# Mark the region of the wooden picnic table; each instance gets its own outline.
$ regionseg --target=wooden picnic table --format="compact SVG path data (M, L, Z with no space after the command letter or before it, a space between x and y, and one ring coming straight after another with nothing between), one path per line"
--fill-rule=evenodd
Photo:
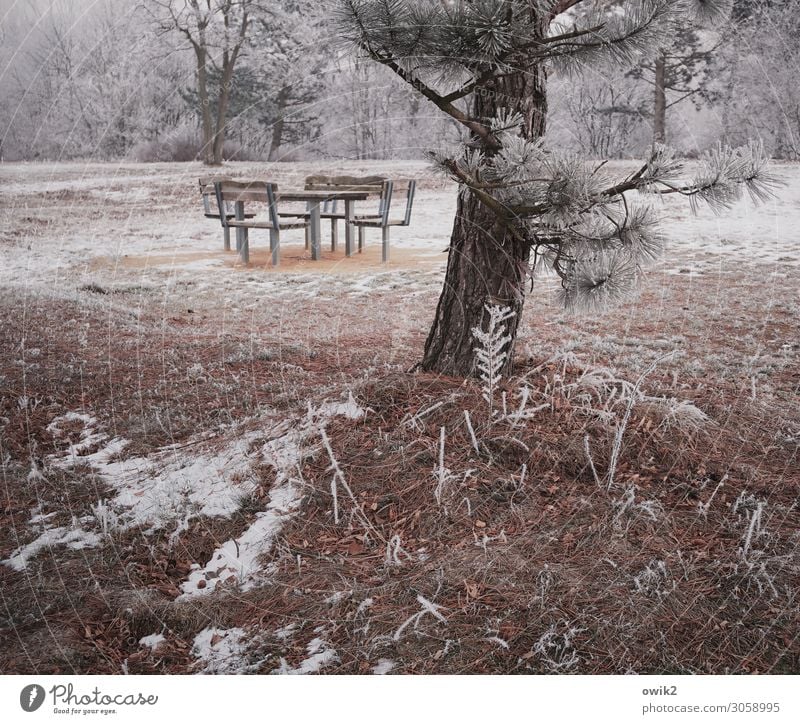
M351 256L353 251L354 231L353 223L355 202L367 200L370 195L370 191L318 190L279 190L275 198L277 202L305 201L310 218L310 243L312 260L319 260L321 256L321 206L324 202L337 200L344 201L345 211L343 218L345 222L345 242L346 256ZM268 203L266 191L250 187L234 197L235 219L245 219L244 205L246 201ZM237 245L240 255L247 255L249 249L247 228L237 228ZM243 261L248 262L243 256Z

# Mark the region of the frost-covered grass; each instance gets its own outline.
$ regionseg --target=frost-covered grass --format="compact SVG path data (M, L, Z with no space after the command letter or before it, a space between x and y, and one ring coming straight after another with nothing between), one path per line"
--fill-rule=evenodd
M779 200L757 212L742 204L725 217L691 217L679 203L667 202L670 257L654 266L637 301L590 317L571 317L554 306L554 280L538 281L522 317L513 379L487 367L486 380L473 384L405 372L417 361L441 284L454 190L426 176L422 164L398 164L394 173L422 177L412 227L392 232L399 255L388 269L366 260L330 260L316 268L302 261L302 240L288 236L288 262L282 271L237 268L214 223L201 218L195 194L199 165L5 165L0 167L1 402L0 619L2 671L277 673L708 671L797 673L798 562L798 323L796 182L779 191ZM319 165L243 166L231 168L239 176L270 174L291 185ZM378 163L348 163L347 172L386 170ZM800 166L778 168L792 182Z

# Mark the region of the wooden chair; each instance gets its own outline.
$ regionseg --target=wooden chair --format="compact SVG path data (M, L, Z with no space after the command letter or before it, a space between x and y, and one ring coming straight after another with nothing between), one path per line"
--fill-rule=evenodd
M365 191L378 194L386 177L373 175L364 177L348 176L311 175L305 178L305 190L320 191L338 190L343 191ZM338 243L338 221L344 219L344 212L338 210L338 200L323 201L320 217L331 221L331 250L336 251ZM309 218L308 212L281 212L282 216L298 218ZM307 230L306 237L306 249L309 245L309 234Z
M220 212L217 204L214 183L217 181L226 181L231 179L225 177L205 177L199 179L199 186L203 204L205 218L221 220ZM231 248L230 241L230 229L222 223L224 248L227 252ZM226 206L225 214L230 218L234 218L235 213L232 206ZM254 218L254 213L245 214L245 218Z
M358 229L359 234L358 249L362 253L365 243L365 228L382 228L382 262L388 262L389 255L390 227L395 226L409 226L416 187L416 180L398 181L385 180L382 186L378 214L372 215L360 215L355 217L353 223ZM389 218L393 194L398 192L406 194L405 209L402 218Z
M237 248L244 263L249 263L249 229L267 229L270 233L271 262L274 267L280 266L280 232L286 229L303 228L307 229L310 223L308 219L285 222L281 222L276 199L278 192L278 185L267 182L240 182L228 180L217 181L214 185L220 219L225 229L237 228ZM268 220L260 220L253 214L248 215L244 213L244 201L266 203L268 207ZM226 211L232 203L234 210L234 217L230 217Z

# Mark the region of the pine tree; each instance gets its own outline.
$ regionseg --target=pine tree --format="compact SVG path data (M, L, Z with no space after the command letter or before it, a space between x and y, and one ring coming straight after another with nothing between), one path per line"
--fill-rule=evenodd
M565 305L595 308L621 298L635 286L645 262L659 255L662 240L655 211L631 197L633 191L654 195L679 194L721 210L735 201L745 187L754 199L765 199L773 181L764 170L767 160L758 143L735 149L720 146L705 156L694 180L682 180L681 164L667 147L658 144L638 170L623 179L611 179L601 167L543 144L547 112L547 73L578 72L583 65L606 63L629 66L644 55L653 56L670 43L684 22L706 24L730 13L731 0L630 0L613 17L601 11L573 19L567 12L581 0L339 0L339 29L360 53L385 66L465 128L469 137L460 148L433 152L435 166L461 186L451 240L445 281L420 368L452 375L475 375L476 361L471 329L484 327L485 309L503 305L511 310L507 331L511 338L504 373L508 373L528 281L537 269L548 268L560 276Z
M712 58L721 41L720 37L701 32L698 28L690 24L684 24L678 31L673 42L663 48L651 62L645 61L638 64L631 72L633 78L642 78L653 85L652 117L653 143L667 143L667 113L668 109L688 99L692 100L696 108L700 108L700 101L712 101L715 96L710 83L712 72Z

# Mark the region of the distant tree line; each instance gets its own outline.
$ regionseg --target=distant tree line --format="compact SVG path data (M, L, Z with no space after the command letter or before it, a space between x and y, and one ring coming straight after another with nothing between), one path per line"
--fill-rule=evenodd
M31 0L0 17L0 156L5 160L121 159L152 161L292 160L302 158L420 158L433 139L456 141L463 132L388 70L353 57L331 32L331 2L244 0L102 0L88 4L59 0ZM630 70L563 76L551 70L549 137L560 145L597 157L639 156L655 141L667 141L684 154L698 153L721 138L733 144L758 136L774 157L800 159L800 91L794 75L800 61L800 0L735 0L732 23L706 32L687 26L659 56ZM596 0L580 4L580 13L614 14L623 0Z

